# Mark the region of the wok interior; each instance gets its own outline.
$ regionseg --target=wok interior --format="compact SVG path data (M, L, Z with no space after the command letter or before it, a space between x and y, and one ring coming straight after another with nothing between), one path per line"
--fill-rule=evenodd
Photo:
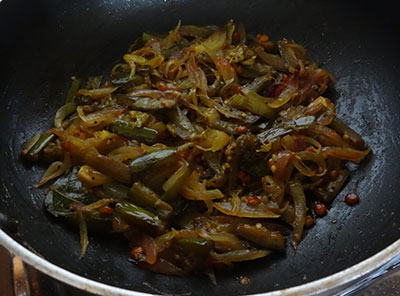
M1 135L0 212L19 222L18 233L11 233L16 240L29 246L51 262L75 273L104 283L143 292L200 295L207 289L212 294L257 293L286 288L321 278L349 267L373 255L400 237L400 215L396 212L400 205L398 179L400 173L399 128L400 124L399 37L392 11L384 2L378 7L346 1L327 2L317 1L215 1L206 5L201 1L80 1L56 2L48 0L35 1L5 0L0 6L1 39L7 41L0 50L3 63L0 80ZM24 142L34 134L51 126L54 113L62 103L72 75L84 78L93 75L108 74L112 66L117 63L132 41L144 31L164 32L170 30L181 19L183 24L223 24L230 18L243 23L250 33L267 33L273 41L286 37L304 45L310 57L332 73L337 81L328 88L326 96L334 100L340 117L363 136L373 152L360 166L349 165L353 172L350 180L333 203L328 214L307 232L295 255L290 246L285 254L270 256L264 259L236 265L231 272L217 273L218 286L214 286L203 274L182 278L158 275L139 269L127 260L129 253L128 242L120 236L91 236L87 255L79 261L79 234L45 214L42 204L44 191L31 188L44 171L21 161L20 152ZM353 208L344 203L344 194L357 191L361 198L361 203ZM243 286L238 279L242 274L250 279L250 284Z

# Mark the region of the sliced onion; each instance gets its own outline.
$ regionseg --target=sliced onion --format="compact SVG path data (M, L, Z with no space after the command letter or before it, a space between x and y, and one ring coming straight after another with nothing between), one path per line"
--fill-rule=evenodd
M318 138L322 145L327 146L344 147L348 147L349 145L344 141L340 135L333 130L325 126L321 125L316 125L304 131L311 136L315 136L315 135L319 136Z
M255 51L260 58L266 63L271 66L275 69L282 72L286 72L287 70L284 62L280 56L278 55L270 54L266 52L265 52L263 47L260 46L255 48Z
M325 147L322 149L324 156L329 156L343 160L347 160L352 161L356 163L358 163L370 152L370 148L364 151L362 151L350 148L330 147Z
M162 91L151 89L142 89L140 90L134 90L128 93L127 92L127 96L132 97L149 97L155 99L159 99L163 98L170 99L175 99L183 95L182 94L182 93L175 90L168 90Z
M173 196L170 196L179 193L177 192L172 192L178 189L179 192L179 184L186 181L187 178L190 174L191 170L189 169L189 165L187 161L183 161L181 164L180 168L170 177L166 180L162 186L162 188L167 194L167 196L163 196L163 199L167 200Z
M112 183L107 183L103 184L103 188L106 195L112 198L120 199L125 200L123 199L128 199L128 195L130 188L122 184L115 182L110 182Z
M195 48L196 54L198 54L206 50L205 49L205 48L209 49L209 50L214 52L222 49L226 46L227 34L226 30L225 28L221 28L209 36L204 42L199 45L198 44Z
M207 190L206 185L206 181L200 182L200 177L198 171L193 171L185 183L180 192L185 199L194 200L210 200L219 199L225 196L223 194L220 190L216 189L211 190Z
M103 87L105 88L91 89L92 90L82 89L78 90L77 95L83 95L92 97L94 99L98 99L107 95L109 95L111 94L119 88L117 87Z
M272 197L274 201L278 203L279 206L283 201L284 195L284 188L281 187L272 176L268 175L264 176L262 180L263 180L262 185L264 191L267 195Z
M329 125L336 116L336 109L333 103L328 99L324 97L320 96L317 98L306 107L305 114L309 115L313 115L321 111L321 110L325 110L318 117L316 121L321 124L325 126L325 125Z
M71 102L64 105L57 110L54 120L54 126L57 128L62 128L62 124L65 118L74 112L75 112L76 108L76 104L73 102Z
M231 137L227 134L225 132L213 129L207 129L207 130L203 132L202 137L195 141L196 147L204 151L210 151L214 152L219 151L225 147L229 142Z
M215 263L220 263L229 264L233 262L236 262L253 260L264 257L270 254L270 251L266 250L237 250L233 251L220 254L213 251L209 252L214 260Z
M323 155L318 153L305 151L302 151L295 154L297 155L291 159L293 164L300 173L304 175L309 177L314 176L323 176L326 172L327 170L325 161ZM317 166L317 169L315 170L312 169L303 162L305 161L310 161L314 162Z
M77 109L78 114L80 118L87 127L92 127L97 126L102 124L105 125L109 125L114 123L119 116L125 110L120 107L107 107L98 111L92 113L86 114L84 112L84 107L82 106L78 106Z
M85 185L89 187L93 187L102 185L108 183L112 181L109 177L96 170L88 165L82 165L79 171L78 172L78 179Z
M142 236L138 243L143 249L145 253L146 257L146 262L150 264L154 264L156 262L158 253L154 239L150 236L145 234L142 234Z
M289 185L291 195L293 199L294 205L294 219L292 224L293 226L293 243L298 244L302 237L306 216L306 198L304 194L303 188L301 184L297 182L294 182Z
M69 135L65 132L61 139L63 143L64 148L68 146L68 152L74 157L79 158L77 159L83 158L86 154L91 153L98 154L98 152L96 148L88 142L82 139L75 136Z
M272 171L275 178L279 181L283 181L289 174L291 172L289 164L294 155L292 152L288 151L281 151L283 152L279 152L275 160L273 156L275 169L272 168L272 165L270 168Z
M133 159L143 154L144 153L141 147L129 146L123 146L111 151L108 155L108 157L117 161L122 162L129 159Z
M184 270L178 267L169 261L165 259L161 258L157 258L156 262L154 264L150 264L146 262L139 262L138 265L152 272L157 273L168 275L180 276L184 276L186 273Z
M336 117L331 121L330 127L333 129L342 136L345 140L350 142L353 147L357 149L361 149L363 148L365 143L361 136L355 131L352 129L345 123L341 120Z
M208 232L202 229L198 231L200 237L210 240L214 242L216 248L220 250L240 250L244 249L249 246L243 242L238 239L234 234L226 232Z
M234 208L234 204L230 201L216 202L214 203L214 207L219 211L224 214L232 216L242 217L249 218L278 218L281 216L270 210L265 204L261 203L256 206L251 206L247 205L247 203L242 201L240 205L240 210L238 211Z
M215 59L214 62L219 73L222 74L223 79L225 82L227 84L238 81L238 79L235 71L227 59L222 56Z
M177 230L173 229L172 230L163 234L159 236L154 239L156 248L158 253L160 253L164 251L165 249L169 248L172 242L179 232Z
M200 90L207 91L208 87L207 80L206 76L204 72L201 68L197 66L195 59L194 54L192 54L189 59L189 60L187 64L188 75L189 77L196 87L200 89Z
M86 252L88 244L89 244L88 236L87 225L82 212L79 208L77 211L77 215L79 223L80 237L81 251L80 255L80 259L83 258Z
M83 212L90 212L95 210L100 209L104 207L109 205L110 203L118 201L117 199L109 198L103 198L105 199L101 199L91 204L81 207L80 210Z
M135 74L132 75L132 66L133 64L137 64L141 66L150 66L151 68L155 68L159 66L164 60L163 56L161 55L157 55L157 52L155 52L156 55L152 58L151 59L147 59L134 53L130 54L125 54L123 57L126 62L131 66L131 77Z
M40 187L47 183L49 181L60 176L61 175L66 171L66 167L62 161L55 161L49 166L44 174L41 178L39 182L36 186L36 187Z
M278 108L284 105L289 102L292 98L294 98L298 90L299 85L298 81L298 77L296 75L292 75L286 80L288 81L283 82L284 86L284 87L278 98L274 99L273 100L272 102L268 103L268 106L272 108Z

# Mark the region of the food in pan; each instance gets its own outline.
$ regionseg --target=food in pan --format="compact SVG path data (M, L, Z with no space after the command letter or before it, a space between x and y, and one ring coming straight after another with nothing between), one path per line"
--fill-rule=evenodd
M91 77L84 85L74 76L64 104L56 113L53 128L38 134L27 142L22 153L25 158L50 164L37 186L49 186L44 205L50 213L79 228L82 257L88 246L88 232L106 234L112 232L122 232L131 243L130 257L140 266L151 271L171 275L185 275L192 272L204 272L215 282L214 267L231 267L233 263L265 257L273 251L284 252L288 241L295 249L302 239L304 228L312 226L318 216L324 216L330 203L338 194L349 176L346 161L358 163L370 152L361 137L336 116L335 105L323 94L334 77L308 58L304 47L288 39L272 42L267 35L248 35L243 25L230 21L223 27L178 26L165 35L145 33L135 41L120 63L114 66L109 77Z

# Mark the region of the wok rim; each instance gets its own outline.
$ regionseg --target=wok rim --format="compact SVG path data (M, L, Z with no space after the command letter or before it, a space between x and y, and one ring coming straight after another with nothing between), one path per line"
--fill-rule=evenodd
M374 255L348 268L323 278L304 284L281 290L255 294L259 296L279 296L302 295L312 295L330 292L334 292L334 290L348 287L357 280L360 280L389 263L400 255L400 238L385 248ZM50 262L31 251L16 241L0 229L0 244L4 246L9 252L19 257L26 263L47 275L66 284L81 290L98 295L121 296L146 296L152 294L130 290L109 285L92 280L86 278L62 268Z

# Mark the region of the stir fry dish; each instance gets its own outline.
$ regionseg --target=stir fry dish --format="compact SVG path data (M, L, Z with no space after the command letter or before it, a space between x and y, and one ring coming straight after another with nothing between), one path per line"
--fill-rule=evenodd
M47 211L79 229L82 257L88 247L88 233L122 233L130 242L130 258L137 265L153 272L171 275L186 275L193 272L204 272L215 283L214 269L233 267L234 262L253 260L293 247L298 252L304 229L314 224L317 217L325 215L329 205L344 185L349 176L346 161L360 163L370 151L361 136L336 117L335 105L323 94L334 77L308 58L304 47L288 39L272 42L268 36L247 34L243 25L230 21L224 27L179 25L165 35L145 33L134 42L119 64L115 65L108 77L94 76L83 83L74 76L64 104L55 114L54 127L36 135L27 142L22 152L23 157L31 161L50 164L37 186L47 185L48 191L44 203Z

